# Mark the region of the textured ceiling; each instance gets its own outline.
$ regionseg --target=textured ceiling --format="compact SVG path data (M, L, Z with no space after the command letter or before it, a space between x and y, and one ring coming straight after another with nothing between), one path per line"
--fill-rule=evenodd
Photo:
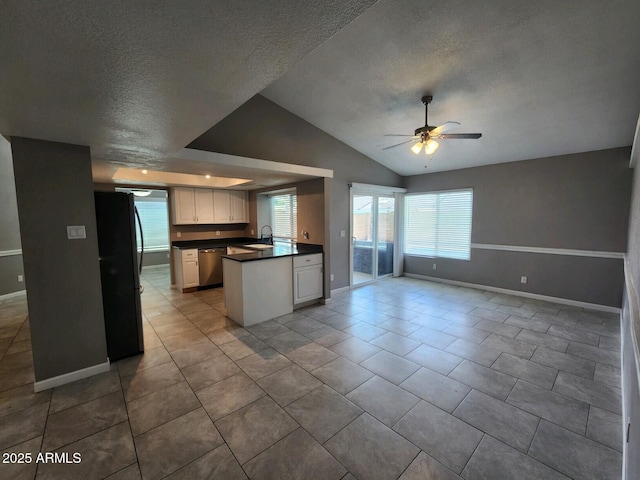
M631 145L640 108L640 4L637 0L609 1L583 0L516 0L426 2L422 0L382 0L302 60L263 91L263 95L359 151L403 175L407 175ZM384 151L382 147L397 143L401 140L382 136L387 133L410 133L424 124L424 108L419 99L426 93L435 96L429 110L429 124L436 125L452 120L463 124L451 132L482 132L481 140L443 140L433 157L415 156L407 145Z
M164 156L178 151L269 84L299 60L366 10L376 0L332 0L317 2L290 0L266 3L262 0L145 2L119 0L105 1L70 0L63 2L23 0L2 3L0 18L0 52L2 68L0 76L0 134L87 145L91 147L93 158L114 163L162 168Z
M245 0L197 2L152 2L68 0L62 3L26 0L3 3L0 21L2 72L0 76L0 134L90 145L93 158L112 170L120 166L166 169L177 152L261 90L265 96L366 155L404 175L434 171L630 145L640 109L640 3L635 0L601 1L590 0L536 1L509 0L428 2L417 0L332 0L318 2ZM432 158L414 156L406 146L383 152L382 148L397 141L384 133L411 133L425 121L420 96L433 93L429 124L436 125L452 119L462 124L457 132L483 132L482 140L444 141ZM183 168L195 172L201 168L190 164Z

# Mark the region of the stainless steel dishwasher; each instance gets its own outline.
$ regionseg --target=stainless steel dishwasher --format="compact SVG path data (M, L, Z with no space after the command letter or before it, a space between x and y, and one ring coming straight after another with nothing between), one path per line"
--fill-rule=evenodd
M222 247L220 248L199 249L198 253L199 273L199 286L205 286L220 284L223 282L222 257L226 252L226 248Z

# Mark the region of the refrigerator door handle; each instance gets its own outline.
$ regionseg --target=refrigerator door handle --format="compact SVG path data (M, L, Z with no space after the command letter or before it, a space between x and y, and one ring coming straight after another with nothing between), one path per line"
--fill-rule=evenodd
M141 252L138 270L139 270L139 274L141 274L142 270L144 251L144 240L142 226L141 221L137 207L134 206L134 210L140 233L141 248Z

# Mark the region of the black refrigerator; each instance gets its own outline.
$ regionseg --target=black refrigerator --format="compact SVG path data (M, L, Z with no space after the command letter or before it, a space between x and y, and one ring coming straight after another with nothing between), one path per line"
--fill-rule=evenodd
M144 352L142 325L141 294L136 236L136 213L132 194L117 192L95 192L95 201L104 315L108 357L111 362Z

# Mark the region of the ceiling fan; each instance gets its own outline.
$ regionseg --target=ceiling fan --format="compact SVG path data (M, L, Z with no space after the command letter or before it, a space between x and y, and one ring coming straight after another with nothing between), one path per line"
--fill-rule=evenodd
M384 151L393 148L412 142L414 142L411 149L415 154L419 154L423 147L426 155L432 154L439 146L435 140L454 139L477 139L481 137L482 133L470 133L446 134L443 132L461 124L457 122L449 121L437 127L428 125L428 104L432 102L433 96L423 96L421 100L425 107L425 126L419 128L415 130L414 135L392 134L385 135L385 136L406 137L411 137L411 139L400 143L383 148Z

